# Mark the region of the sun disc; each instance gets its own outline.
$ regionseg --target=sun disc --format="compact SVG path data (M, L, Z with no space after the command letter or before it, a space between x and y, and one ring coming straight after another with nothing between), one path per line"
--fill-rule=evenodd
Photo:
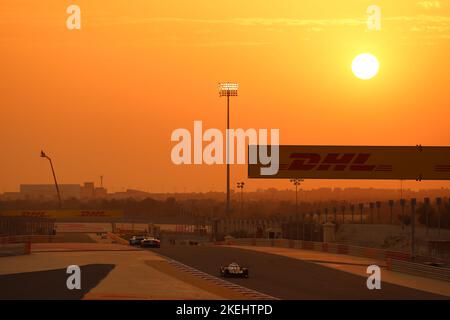
M364 53L355 57L352 63L352 71L356 77L363 80L367 80L371 79L377 75L379 70L379 63L377 59L374 55L368 53Z

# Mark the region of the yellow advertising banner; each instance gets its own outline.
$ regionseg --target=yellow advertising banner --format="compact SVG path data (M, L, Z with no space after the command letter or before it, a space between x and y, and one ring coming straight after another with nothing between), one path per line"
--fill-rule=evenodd
M61 218L82 218L103 217L107 218L112 217L123 217L123 211L107 210L11 210L9 211L0 211L0 216L20 217L37 217L54 219Z
M279 147L279 159L278 172L273 175L262 175L260 169L271 165L263 165L259 162L248 165L248 178L284 179L296 178L313 179L381 179L430 180L450 180L450 147L426 147L418 146L414 147L402 146L302 146L284 145ZM248 152L256 154L260 151L258 146L251 145Z

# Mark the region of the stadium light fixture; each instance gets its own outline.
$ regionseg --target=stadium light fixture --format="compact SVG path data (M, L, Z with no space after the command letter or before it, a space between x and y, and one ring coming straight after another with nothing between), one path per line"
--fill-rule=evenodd
M227 171L226 175L227 179L226 186L227 193L226 210L226 214L230 214L231 210L230 201L230 167L229 150L230 144L229 146L230 141L229 137L230 121L229 113L230 107L230 97L238 95L238 83L225 82L223 83L219 83L218 87L219 91L219 97L227 97L227 119L226 142L226 171Z

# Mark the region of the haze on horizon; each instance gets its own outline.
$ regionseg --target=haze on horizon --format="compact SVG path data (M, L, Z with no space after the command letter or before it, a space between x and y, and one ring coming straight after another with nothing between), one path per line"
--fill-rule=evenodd
M249 1L230 0L219 4L204 0L189 3L179 0L96 1L77 0L81 9L82 29L70 31L65 27L68 2L12 0L0 2L0 147L0 192L17 190L20 183L53 183L48 162L39 157L40 149L45 150L53 159L60 183L98 182L100 174L105 177L105 185L111 192L131 188L154 192L221 191L225 190L225 166L174 166L170 160L171 132L178 128L193 129L193 120L202 120L206 128L224 128L226 123L225 100L218 98L217 83L221 81L236 81L240 84L239 95L231 104L231 128L280 128L280 144L363 145L450 145L450 90L450 1L421 1L417 0L377 1L382 10L382 30L370 33L365 26L366 9L373 1L350 0L336 1L323 0ZM351 61L361 52L372 52L380 61L380 73L369 81L361 81L352 74ZM322 187L361 187L400 188L400 181L331 181L309 180L302 186L307 189ZM246 179L247 167L235 164L232 168L232 188L236 181L245 181L249 190L272 187L291 188L289 181L256 181ZM449 188L450 182L426 182L404 181L403 188Z

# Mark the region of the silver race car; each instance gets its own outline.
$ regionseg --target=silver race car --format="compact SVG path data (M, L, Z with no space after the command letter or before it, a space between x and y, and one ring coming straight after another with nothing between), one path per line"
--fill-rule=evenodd
M249 273L248 268L241 267L236 263L233 262L227 266L221 266L220 269L220 273L222 277L234 277L247 278L249 277Z

